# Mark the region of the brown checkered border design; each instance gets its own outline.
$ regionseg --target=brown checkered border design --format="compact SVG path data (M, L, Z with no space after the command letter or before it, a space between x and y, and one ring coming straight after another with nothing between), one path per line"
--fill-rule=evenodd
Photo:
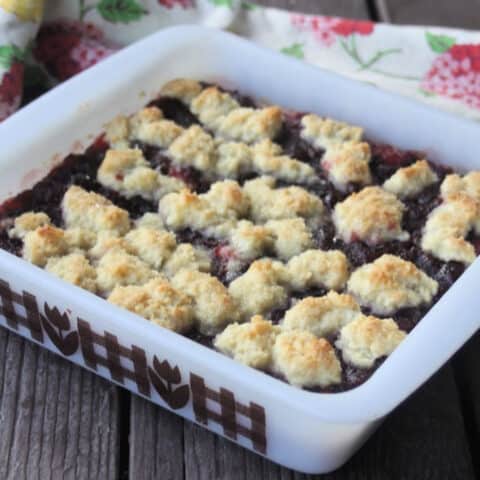
M7 326L12 330L18 331L20 325L28 328L32 339L43 344L46 335L65 357L73 355L80 349L85 365L95 371L101 366L106 367L115 383L125 384L125 379L132 380L137 386L139 393L150 398L153 388L171 409L177 409L185 407L191 399L196 420L207 427L210 422L221 426L225 435L236 441L239 436L249 439L254 450L265 455L267 449L265 408L253 402L246 406L236 401L233 391L222 388L217 391L208 387L203 377L191 372L189 378L189 384L182 384L182 377L178 366L173 366L165 359L161 361L155 355L151 366L149 365L145 350L135 345L128 347L120 344L116 335L106 331L102 334L94 331L88 321L77 317L77 331L73 326L68 313L59 311L57 307L52 307L45 303L42 314L35 295L26 291L19 293L13 291L7 281L0 279L0 314L5 318ZM95 347L102 347L107 355L99 353ZM250 421L239 422L240 415ZM134 368L125 368L125 363L130 363ZM23 307L25 315L17 312ZM212 408L213 403L217 405L216 410ZM130 361L122 364L121 359ZM250 422L250 428L244 425Z

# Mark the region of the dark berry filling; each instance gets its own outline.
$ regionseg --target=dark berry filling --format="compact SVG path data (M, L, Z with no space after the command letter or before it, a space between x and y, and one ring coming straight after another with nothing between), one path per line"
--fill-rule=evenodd
M279 144L287 155L315 166L320 163L320 160L323 155L324 151L315 149L313 146L303 139L302 139L300 134L301 130L300 121L301 117L289 115L285 115L285 119L281 131L275 139L275 142Z
M2 228L0 231L0 248L18 256L21 256L22 242L21 240L9 237L7 229Z
M212 182L205 177L202 172L193 167L180 167L172 164L172 162L165 154L162 150L157 147L152 146L139 141L134 141L131 146L134 148L139 148L142 152L145 158L153 168L157 169L160 173L174 177L184 181L189 188L197 193L204 193L208 190Z
M161 110L165 118L174 122L183 127L187 128L192 125L199 124L199 122L195 115L180 101L172 98L162 97L150 103L149 106L156 106Z
M250 263L240 258L236 253L232 247L224 243L220 243L212 250L212 275L216 276L221 282L227 285L237 277L243 274L248 268Z

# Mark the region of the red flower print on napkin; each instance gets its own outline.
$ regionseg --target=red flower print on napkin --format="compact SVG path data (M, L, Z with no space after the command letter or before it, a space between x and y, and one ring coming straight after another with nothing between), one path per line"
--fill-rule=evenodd
M369 21L355 20L324 16L316 16L291 14L291 24L300 31L309 32L313 33L314 37L323 45L328 47L335 43L337 36L347 37L357 33L361 35L368 35L372 33L374 29L374 23Z
M171 9L177 6L186 9L195 7L194 0L158 0L158 3L163 6L169 9Z
M323 16L312 16L293 14L291 16L291 22L294 27L300 31L309 32L313 33L314 36L318 42L327 47L328 47L335 43L336 38L336 34L334 30L334 27L338 21L336 18Z
M434 61L431 67L425 76L421 84L421 88L426 91L461 101L471 107L480 109L480 44L463 44L455 45L453 38L440 35L427 34L427 40L432 49L440 54Z
M112 54L116 51L102 43L103 34L97 27L90 23L84 23L66 20L53 21L42 26L37 36L34 57L45 66L50 74L57 79L62 81L69 78Z
M334 32L342 36L348 36L352 34L357 33L363 35L368 35L372 33L374 29L374 23L369 21L356 20L346 19L340 19L333 27Z
M5 45L0 47L0 65L7 70L1 79L0 86L0 121L6 118L17 110L21 102L23 85L23 78L24 68L23 61L25 52L14 45Z
M360 36L364 37L372 34L375 28L375 24L372 21L347 19L335 17L304 15L291 14L290 19L291 23L294 28L301 32L305 32L313 35L317 42L326 47L330 47L336 43L350 58L357 65L359 69L365 71L369 70L373 71L377 74L394 78L396 74L377 68L385 57L403 52L401 48L392 48L378 49L372 54L367 55L361 47ZM301 43L296 43L289 47L285 48L280 51L301 58L308 58L308 50L305 54L305 44Z

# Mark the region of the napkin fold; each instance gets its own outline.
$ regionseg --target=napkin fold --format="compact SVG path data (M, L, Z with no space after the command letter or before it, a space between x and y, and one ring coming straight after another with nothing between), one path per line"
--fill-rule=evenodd
M232 31L254 42L340 74L384 88L476 120L480 119L480 32L436 27L399 26L335 17L307 15L258 6L245 0L61 0L0 0L0 120L5 119L19 108L58 83L93 65L127 45L162 28L178 24L198 24Z

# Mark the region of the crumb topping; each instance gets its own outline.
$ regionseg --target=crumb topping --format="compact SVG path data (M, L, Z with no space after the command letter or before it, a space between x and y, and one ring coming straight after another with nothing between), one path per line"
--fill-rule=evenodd
M215 210L218 215L226 219L231 218L235 219L247 216L250 206L250 202L248 197L236 181L230 180L223 180L225 181L216 182L211 185L209 191L201 196L215 209Z
M409 198L418 195L422 190L438 181L438 176L431 168L426 160L420 160L409 166L398 169L383 185L384 189L400 198Z
M28 233L33 231L40 227L52 224L51 223L51 219L45 213L41 212L27 212L15 218L13 228L10 229L8 233L10 237L15 238L23 239Z
M253 146L253 157L252 161L254 169L259 173L266 175L271 175L279 179L291 182L303 183L307 183L315 178L315 171L310 165L292 158L286 155L281 155L273 146L271 140L266 140Z
M233 299L230 295L226 287L216 278L208 274L197 271L186 270L182 270L171 279L172 286L182 292L192 297L194 314L198 330L205 335L212 335L217 333L229 324L238 320L238 309Z
M297 387L312 387L319 386L324 387L341 382L341 365L331 344L325 339L316 337L308 331L291 330L280 333L276 338L273 348L273 367L274 371L285 377L288 382Z
M181 136L184 130L174 122L167 120L155 120L157 121L142 122L136 127L132 134L133 138L148 144L163 148L167 148L180 136Z
M67 282L94 293L97 291L96 276L96 271L87 258L81 253L73 253L60 257L50 257L45 267L45 270Z
M279 327L266 320L261 315L255 315L249 322L241 324L235 323L228 326L219 334L215 337L214 344L215 348L239 362L252 367L265 370L270 368L272 361L272 351L275 339L280 331Z
M239 103L229 94L221 91L216 87L210 87L203 90L200 94L195 97L191 103L191 110L198 118L202 124L206 125L209 129L216 130L219 124L228 113L240 107Z
M120 234L126 233L130 228L130 221L128 212L116 206L106 198L94 192L88 192L80 187L73 185L68 189L63 198L62 204L64 221L68 228L73 228L77 227L96 232L105 231L111 231Z
M224 116L219 118L216 128L216 132L220 137L232 140L248 143L258 142L264 139L273 139L280 131L282 124L282 112L280 108L273 106L259 109L241 107L230 111Z
M480 205L473 198L462 193L456 193L448 196L446 201L432 211L429 216L425 225L421 242L422 249L431 253L438 258L445 261L458 261L468 265L474 261L476 257L475 249L472 243L466 240L467 234L479 225L480 213Z
M347 142L357 142L361 141L363 134L363 129L327 118L323 118L314 114L311 114L302 116L301 124L302 128L301 135L304 139L312 143L316 148L327 149L335 145Z
M315 172L313 168L307 164L283 154L281 148L268 139L266 139L255 144L251 147L244 143L236 142L220 142L217 147L216 154L216 164L215 169L217 174L223 177L238 177L239 175L252 172L265 175L269 175L282 180L299 183L311 183L315 178Z
M360 267L352 273L348 282L347 289L362 305L371 308L375 314L391 314L402 308L415 307L425 304L429 304L438 291L438 283L423 272L412 263L404 260L397 256L385 254L373 262Z
M177 246L175 237L172 233L145 227L138 227L129 231L125 237L125 241L128 247L128 250L155 269L160 270L165 262L170 258Z
M207 171L214 168L216 157L216 153L215 144L212 137L198 125L193 125L186 130L179 136L175 140L168 149L167 152L174 162L182 166L191 166L203 171Z
M130 129L128 117L121 115L115 118L106 125L105 130L105 138L108 143L113 147L118 148L128 148L129 144Z
M69 249L68 243L65 237L65 231L50 225L46 225L35 228L36 229L25 234L22 255L24 259L40 267L44 267L50 257L62 256L68 253Z
M405 337L406 333L399 329L398 326L392 318L382 319L371 316L359 315L356 319L345 325L341 330L339 339L335 345L341 350L344 361L360 368L371 368L377 359L387 356L392 353Z
M114 190L124 195L128 198L138 195L150 200L158 201L163 196L168 193L182 190L185 186L184 182L175 178L161 174L148 166L148 162L144 158L140 149L133 149L115 150L109 149L98 171L97 178L101 184Z
M360 185L367 185L372 183L372 179L369 164L371 157L370 147L368 143L362 142L344 142L332 146L327 149L321 161L322 168L327 172L329 178L336 187L341 191L345 191L348 185L352 183Z
M181 192L168 194L160 200L159 207L159 212L162 219L168 227L177 230L188 228L192 228L196 230L201 230L207 227L218 223L221 219L205 198L188 190L182 190Z
M402 218L405 207L395 196L379 187L365 187L359 193L354 193L342 202L336 204L333 215L333 219L337 233L346 243L360 240L372 245L377 243L394 240L404 241L409 238L408 232L402 230Z
M114 248L109 250L100 258L97 268L97 284L100 292L107 295L117 286L121 286L144 285L149 280L159 276L158 272L150 268L148 264L144 262L137 257L121 249Z
M480 234L480 172L473 171L463 176L456 174L447 175L441 185L441 195L444 202L434 209L430 214L425 225L421 243L422 249L444 261L457 261L469 265L476 259L476 253L474 245L466 239L469 233Z
M258 314L263 315L275 308L283 306L286 302L288 297L287 290L285 285L288 279L288 273L284 265L280 262L267 259L261 259L253 262L245 273L230 283L229 290L230 294L238 304L243 318L246 319Z
M195 270L201 272L210 272L211 268L211 259L207 252L200 248L197 248L188 243L181 243L175 250L165 263L162 272L169 278L173 276L178 272L185 270Z
M187 79L174 79L163 86L160 92L162 96L174 98L179 100L183 102L184 104L189 105L196 96L199 95L202 90L201 84L195 80Z
M274 178L270 177L260 177L256 179L247 181L244 185L243 190L249 198L251 203L251 209L250 216L256 222L263 223L269 220L273 220L300 217L304 218L307 223L318 224L322 222L322 217L324 213L324 207L320 198L297 186L274 188L276 183Z
M456 174L447 175L441 185L441 193L443 198L447 199L451 196L455 196L455 194L462 193L480 202L480 171L472 171L463 176Z
M129 118L121 115L112 120L106 127L106 139L114 149L127 149L132 140L139 140L143 142L163 148L167 148L183 131L182 127L171 121L165 119L161 110L156 107L148 107L141 110Z
M144 227L158 230L162 231L166 229L161 218L157 213L147 212L135 221L136 227Z
M290 282L291 287L296 290L300 290L308 288L322 287L335 290L341 290L345 285L348 279L349 273L348 261L344 253L340 251L334 250L325 251L311 249L291 258L287 264L287 270L289 274Z
M360 313L360 307L353 297L347 294L339 294L334 291L329 291L328 294L321 297L308 297L301 300L286 312L285 316L282 322L282 328L285 330L301 330L308 331L318 337L324 337L336 333L343 327L355 319Z
M313 247L313 242L312 235L303 218L290 218L292 219L274 220L269 220L265 225L266 230L270 233L273 238L273 248L276 256L283 260L287 260Z
M267 226L255 225L251 222L246 220L242 220L237 223L234 229L231 230L230 237L230 243L234 250L241 258L250 259L254 259L259 257L268 252L273 250L274 241L274 237L271 230Z
M176 332L185 332L191 329L194 321L194 317L193 302L191 298L174 288L166 281L160 278L155 278L141 286L135 285L121 286L117 285L108 298L108 302L124 308L145 318L158 325Z
M96 237L95 243L91 247L88 251L89 257L95 260L98 260L110 250L114 249L118 249L123 250L129 253L134 253L130 251L130 244L126 241L124 237L121 237L111 232L100 232Z
M221 142L217 147L217 162L215 168L217 174L223 177L231 177L235 178L242 174L253 171L253 160L252 149L244 143L238 142Z

